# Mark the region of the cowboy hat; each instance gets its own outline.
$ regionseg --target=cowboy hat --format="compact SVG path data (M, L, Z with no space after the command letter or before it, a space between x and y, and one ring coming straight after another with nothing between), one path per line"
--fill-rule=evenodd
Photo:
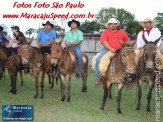
M141 21L139 22L141 26L145 27L144 26L144 22L151 22L151 26L154 27L156 24L156 20L152 20L152 19L148 17L149 18L147 18L143 21Z
M51 25L49 26L54 27L54 25L48 21L47 22L42 24L43 26L47 25Z
M71 23L74 22L78 25L76 26L79 27L80 26L80 22L75 20L74 18L73 20L68 22L68 26L71 27Z
M0 31L3 31L3 27L1 25L0 27Z
M120 21L119 23L115 18L111 18L106 25L107 29L108 28L108 24L112 23L116 23L118 27L120 25Z
M19 26L14 26L10 28L13 29L14 29L18 31L20 30Z

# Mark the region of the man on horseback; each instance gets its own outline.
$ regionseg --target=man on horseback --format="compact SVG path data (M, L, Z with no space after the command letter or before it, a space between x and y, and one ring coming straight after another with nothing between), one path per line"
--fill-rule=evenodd
M9 42L9 41L2 32L3 32L3 27L0 26L0 45L2 46L6 46ZM0 60L0 75L2 73L3 67L3 62L4 61Z
M80 22L75 20L74 18L73 20L68 22L68 26L71 27L71 30L67 32L64 38L64 40L66 44L66 46L68 46L72 49L75 54L77 58L77 62L79 71L76 75L76 78L80 78L81 77L82 69L82 58L81 49L80 51L81 44L83 40L83 33L78 29L76 29L80 26Z
M140 25L144 27L144 29L139 32L137 38L137 47L138 49L142 49L144 47L145 43L143 39L144 36L146 40L149 41L154 41L160 37L161 35L161 33L159 29L158 28L154 28L155 24L156 26L156 21L151 19L152 18L147 18L143 21L140 21ZM160 46L161 42L161 37L159 41L157 44L158 48Z
M121 44L119 43L119 39L120 40L126 43L129 43L129 38L125 32L121 29L117 29L117 25L118 27L120 23L114 18L111 18L106 25L107 29L102 33L101 38L101 43L103 46L103 48L100 53L96 60L95 73L95 77L96 79L95 84L98 85L102 82L101 81L99 75L100 73L99 68L99 64L102 57L109 51L113 53L114 53L121 48L122 48Z
M162 65L163 65L163 57L162 53L161 53L159 48L160 48L161 43L161 39L160 36L161 38L161 33L159 29L153 26L157 25L156 24L156 21L151 19L152 18L147 18L143 21L140 21L140 25L141 25L145 28L139 32L137 36L137 46L139 53L139 55L143 54L142 51L143 53L143 48L145 44L144 39L146 39L148 41L154 41L160 38L159 42L157 44L157 52L158 56L161 60L159 61L161 61L161 65ZM160 69L163 69L163 67L161 66Z
M46 29L41 30L39 34L38 33L37 42L38 46L40 49L42 53L47 53L51 54L51 51L50 50L53 42L55 42L56 36L56 34L54 30L51 29L55 26L53 24L48 21L44 24L42 24L45 28Z

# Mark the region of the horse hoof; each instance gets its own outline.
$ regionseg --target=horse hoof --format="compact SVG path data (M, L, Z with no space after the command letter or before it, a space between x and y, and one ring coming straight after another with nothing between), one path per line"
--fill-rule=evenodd
M147 110L146 114L150 114L152 112L148 111Z
M49 88L52 89L53 89L54 86L53 85Z
M140 112L140 110L136 110L136 112Z
M102 109L100 109L101 114L103 112L105 111Z
M44 100L44 97L40 97L41 100Z
M86 93L88 91L84 89L81 90L82 93Z
M124 115L121 113L118 114L120 117Z
M109 100L112 100L112 98L109 98Z
M48 88L51 88L51 84L47 85L50 87Z
M67 102L70 103L70 99L67 99Z
M36 95L32 98L37 99L37 96L39 95Z

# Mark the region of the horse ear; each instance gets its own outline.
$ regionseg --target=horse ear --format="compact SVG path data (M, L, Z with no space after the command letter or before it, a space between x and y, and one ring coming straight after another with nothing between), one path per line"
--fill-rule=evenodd
M155 42L155 46L159 41L161 39L161 35L157 40L155 40L154 44Z
M33 42L34 38L32 37L27 43L27 45L29 45Z
M63 38L61 36L61 40L59 41L59 45L60 47L63 41Z
M122 45L123 48L126 44L124 43L126 42L124 42L120 39L118 38L119 43Z
M138 41L135 40L131 42L131 46L133 47L136 43Z
M145 43L147 44L148 42L142 34L142 37Z

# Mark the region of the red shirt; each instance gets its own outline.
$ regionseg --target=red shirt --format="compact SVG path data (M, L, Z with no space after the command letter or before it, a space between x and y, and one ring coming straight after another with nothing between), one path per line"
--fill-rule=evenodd
M105 41L107 41L111 47L117 50L121 48L122 48L121 44L119 43L118 38L122 40L124 42L125 42L129 40L129 38L125 32L123 32L125 31L121 29L119 30L114 31L116 32L112 32L112 31L108 29L104 31L101 36L101 44Z

